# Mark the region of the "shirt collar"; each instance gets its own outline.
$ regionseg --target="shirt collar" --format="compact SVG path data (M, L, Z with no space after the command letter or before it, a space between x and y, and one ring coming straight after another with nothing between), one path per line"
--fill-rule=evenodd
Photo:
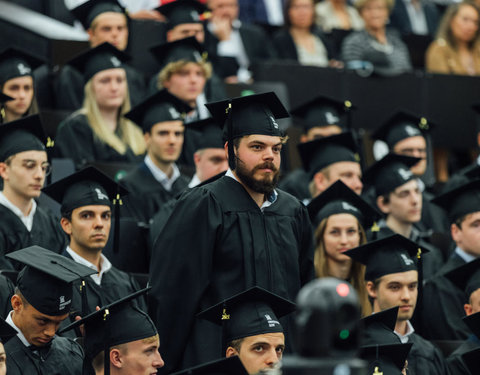
M415 331L412 325L408 319L407 322L407 332L403 335L394 330L394 332L399 338L402 343L404 344L408 342L409 338Z
M455 249L455 253L467 263L468 263L476 259L477 258L472 255L467 253L462 249L457 246Z
M10 311L5 321L13 328L17 331L17 336L22 343L27 347L28 347L31 345L27 340L21 331L15 324L13 321L12 317L13 311Z
M71 256L74 261L78 263L86 266L96 271L96 274L91 275L91 277L96 284L100 285L103 274L109 271L112 267L112 265L108 259L101 253L101 263L100 261L101 267L100 272L98 272L97 266L92 263L79 255L74 250L67 246L66 252Z
M180 176L180 172L178 168L175 163L172 164L173 172L170 179L161 169L157 167L149 156L150 155L146 155L144 161L153 176L167 191L171 191L172 187L174 183Z
M3 193L4 192L0 192L0 204L4 205L6 207L14 213L24 224L27 227L28 231L31 231L33 224L33 218L35 214L37 206L37 204L33 198L32 201L32 207L28 215L26 216L24 215L20 209L11 202L8 199Z
M188 185L189 188L192 188L198 186L201 182L198 176L197 175L196 173L192 178Z

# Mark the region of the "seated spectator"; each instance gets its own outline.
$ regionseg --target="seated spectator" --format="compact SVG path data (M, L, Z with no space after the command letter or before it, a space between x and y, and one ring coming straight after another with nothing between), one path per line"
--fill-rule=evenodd
M347 4L347 0L324 0L316 4L315 9L316 18L315 21L316 25L326 32L330 32L334 29L349 30L359 30L363 29L364 25L363 19L360 16L355 8Z
M436 33L439 20L439 13L436 5L428 1L422 0L399 0L395 2L393 10L390 16L390 22L389 26L396 28L401 34L431 35L432 36Z
M239 0L239 20L248 24L255 24L275 26L282 26L284 23L284 19L282 11L284 0Z
M396 31L386 28L390 13L393 7L393 0L358 0L355 5L365 23L365 30L355 32L346 37L342 45L342 49L341 56L347 67L353 68L359 63L369 62L377 73L387 75L391 75L398 74L412 70L412 67L408 50L406 46L399 37Z
M313 0L287 0L285 8L285 27L276 33L273 40L278 56L283 59L289 59L297 61L303 65L311 65L323 67L334 65L334 61L330 63L334 56L333 46L323 33L315 26L314 22L315 12Z
M139 160L139 156L145 153L145 144L141 130L131 122L121 116L130 110L130 101L127 81L123 62L126 60L127 56L108 43L103 44L76 57L69 63L83 73L84 81L85 100L82 108L74 113L60 124L57 132L55 148L58 156L73 159L77 168L84 166L89 162L99 161L134 162Z
M426 68L428 72L436 73L470 75L480 75L480 45L479 28L480 10L474 3L466 2L451 5L447 10L441 22L436 39L429 47L426 54Z

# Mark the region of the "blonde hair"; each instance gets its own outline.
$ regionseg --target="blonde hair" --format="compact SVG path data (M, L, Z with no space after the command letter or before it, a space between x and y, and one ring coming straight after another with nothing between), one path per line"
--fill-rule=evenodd
M362 310L362 316L369 316L372 312L372 308L368 298L368 294L366 288L366 283L364 278L365 272L365 266L353 260L352 263L350 273L346 281L348 281L355 289L358 295ZM328 267L327 256L323 239L329 218L325 218L320 223L316 229L314 234L315 236L315 245L314 264L317 278L332 277ZM359 245L365 244L367 242L365 232L363 228L357 220L359 234L360 238Z
M118 112L118 120L117 131L113 132L106 124L100 112L93 89L92 78L86 84L84 89L85 97L82 109L78 112L85 115L92 130L96 138L107 144L121 154L125 154L128 146L137 156L145 153L146 147L143 134L140 128L130 121L122 116L122 115L130 110L130 101L128 87L126 91L126 96L124 101Z
M212 66L210 62L203 61L199 62L195 62L183 60L180 60L168 63L159 73L157 77L157 88L162 90L164 82L170 79L172 75L177 73L184 68L187 64L195 64L199 65L202 69L206 80L210 78L212 74Z
M363 8L365 7L368 2L373 1L371 0L355 0L353 5L357 10L360 13ZM389 14L391 13L394 7L395 1L396 0L384 0L385 3L387 7Z

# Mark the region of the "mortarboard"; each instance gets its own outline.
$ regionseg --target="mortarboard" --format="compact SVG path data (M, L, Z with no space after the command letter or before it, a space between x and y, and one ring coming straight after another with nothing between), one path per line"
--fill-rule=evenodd
M474 375L478 373L478 369L480 368L480 348L478 348L471 351L465 353L461 356L464 363L472 375Z
M15 99L1 92L0 93L0 104L2 104L12 100L13 100Z
M28 52L15 48L7 48L0 53L0 85L1 85L8 80L16 77L27 76L32 76L34 68L35 69L44 63L44 60L39 57L35 56Z
M286 299L257 286L248 289L225 300L197 314L197 317L207 320L222 326L223 336L223 349L227 349L224 346L233 340L261 334L270 333L284 332L283 328L280 323L279 318L292 312L295 310L295 304Z
M317 172L334 163L346 161L353 162L360 162L360 158L357 152L357 146L352 134L349 131L341 134L331 136L313 140L308 142L300 143L297 146L302 162L304 169L309 173L311 179Z
M425 133L431 130L435 126L424 117L420 117L410 112L403 110L398 111L386 121L372 134L372 138L385 141L391 150L399 141L407 138L417 136L425 136Z
M0 343L1 343L5 344L9 339L17 335L17 331L4 320L5 319L0 318Z
M223 124L219 123L210 117L202 120L186 123L185 126L197 132L201 133L201 137L199 137L197 146L197 150L209 148L223 148L225 143L223 139Z
M378 375L402 375L402 370L405 366L405 362L412 347L413 343L402 344L402 343L395 344L361 346L359 352L359 356L367 361L368 361L368 370L367 374Z
M284 135L276 121L278 119L289 117L288 112L274 92L268 92L266 93L251 95L220 101L205 104L214 119L224 126L224 139L227 139L228 143L229 165L231 169L235 169L235 156L233 148L233 140L245 136L255 134L281 137Z
M444 276L448 279L461 290L465 292L467 299L468 300L473 292L480 288L480 258L479 258L472 261L462 265L446 273Z
M98 72L109 69L122 68L124 67L124 63L131 58L125 53L119 50L108 42L105 42L78 55L71 59L67 64L73 67L83 74L84 81L87 82Z
M177 372L170 375L248 375L248 374L241 361L238 356L231 356L233 357L223 358L190 368Z
M320 95L290 111L291 115L299 119L299 123L304 129L305 133L309 130L316 127L323 127L332 125L336 125L344 129L346 125L343 116L351 107L346 106L346 102L339 101L335 99L326 96Z
M120 13L125 14L125 9L115 0L88 0L77 7L72 9L71 12L77 20L81 22L85 30L88 30L91 26L92 21L99 15L103 13L109 12Z
M198 23L202 23L202 14L207 10L206 6L197 0L175 0L164 4L155 9L163 14L167 19L167 29L169 30L181 24Z
M363 176L364 183L374 187L376 192L377 197L387 194L393 191L398 187L416 178L414 174L411 172L410 168L421 160L418 158L390 153L377 162L370 166L365 172Z
M363 325L362 342L362 346L379 345L384 345L397 344L401 343L399 338L394 332L398 314L399 307L398 306L380 312L369 315L361 320L361 324Z
M167 89L162 89L144 100L133 108L127 113L124 116L138 125L143 129L144 133L150 132L151 128L157 123L171 121L181 121L183 122L188 112L193 110L189 105L175 96L169 93Z
M43 128L41 120L39 115L32 115L13 121L9 122L0 126L0 162L4 161L9 157L18 153L26 151L46 151L44 141L46 137Z
M470 330L476 337L480 339L480 312L476 312L476 313L471 314L462 318L463 322L467 325Z
M475 179L475 180L467 182L448 191L432 199L431 202L443 208L446 212L450 223L454 223L458 219L468 214L480 211L480 179Z
M311 201L307 207L312 224L317 227L322 220L334 214L348 213L356 217L363 228L368 228L381 216L380 213L357 194L349 188L340 180L338 180L322 193Z
M385 275L413 270L417 270L416 258L421 254L428 251L412 241L399 234L395 234L366 244L344 252L344 254L361 263L366 266L365 276L365 280L372 281L377 279Z
M63 315L69 313L72 300L72 282L84 278L97 272L96 271L63 256L38 246L33 246L10 253L5 256L26 265L19 274L17 280L17 286L24 297L35 309L46 315L55 316Z
M197 40L195 37L189 37L181 39L175 41L161 44L150 48L150 51L155 58L163 68L168 64L172 62L182 61L198 63L207 61L207 53L202 45Z

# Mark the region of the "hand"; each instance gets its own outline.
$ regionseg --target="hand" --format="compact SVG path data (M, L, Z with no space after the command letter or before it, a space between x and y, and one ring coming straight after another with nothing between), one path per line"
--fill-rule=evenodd
M228 40L230 38L230 34L232 30L232 28L230 20L226 18L220 18L212 17L210 21L214 25L213 30L215 34L220 41Z
M82 324L81 326L80 324L79 330L83 338L85 335L84 324ZM77 321L81 320L82 318L82 317L78 315L76 316L75 316L74 320ZM96 306L96 311L99 311L100 309L100 307L98 306Z

